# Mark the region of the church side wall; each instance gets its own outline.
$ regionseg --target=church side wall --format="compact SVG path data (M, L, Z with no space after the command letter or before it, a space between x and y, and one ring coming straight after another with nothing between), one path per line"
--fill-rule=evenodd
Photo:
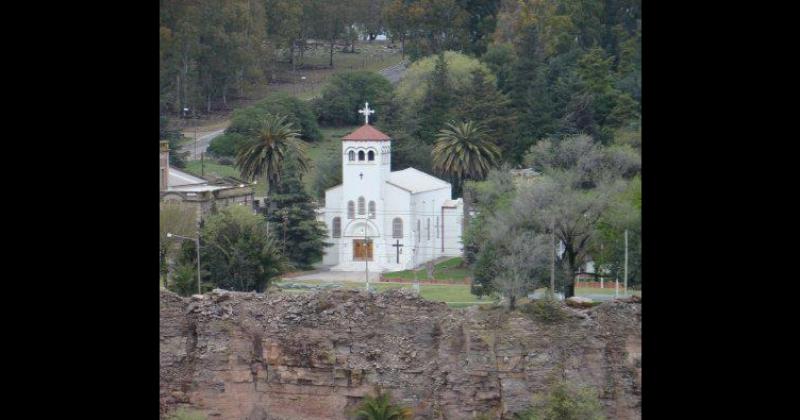
M383 257L383 261L388 265L395 265L397 270L407 269L411 267L413 254L412 251L413 246L411 230L411 195L409 191L403 189L387 183L384 189L385 193L384 202L386 211L380 215L383 216L383 225L385 248L387 251ZM400 264L397 263L397 247L391 246L397 244L398 238L393 238L393 222L395 218L401 218L402 222L403 237L399 239L401 245Z
M326 208L323 216L323 220L328 230L328 241L334 245L324 248L323 265L334 265L339 263L341 250L341 242L343 238L332 238L332 229L334 217L341 217L342 232L346 224L346 211L342 212L342 186L326 190L325 197Z
M413 209L414 215L412 223L415 231L419 225L419 247L417 259L418 265L437 258L443 255L441 248L441 207L444 202L451 198L451 187L422 192L413 195ZM428 233L428 222L430 227L430 233Z
M463 254L462 234L463 216L464 218L463 200L458 200L458 205L454 208L443 208L444 230L444 255L456 257Z

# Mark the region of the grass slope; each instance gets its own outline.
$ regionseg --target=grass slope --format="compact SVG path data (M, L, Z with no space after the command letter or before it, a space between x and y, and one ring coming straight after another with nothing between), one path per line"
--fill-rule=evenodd
M473 275L468 268L461 268L457 267L462 263L462 257L456 257L436 264L434 270L434 279L439 280L462 280ZM391 272L384 273L384 277L389 278L397 278L413 280L414 276L414 271L410 270ZM427 268L416 269L418 279L427 279Z

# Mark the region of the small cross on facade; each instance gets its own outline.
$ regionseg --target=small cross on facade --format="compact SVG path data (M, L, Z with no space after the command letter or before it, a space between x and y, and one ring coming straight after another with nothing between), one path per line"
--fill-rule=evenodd
M358 111L359 113L364 115L365 117L365 124L369 124L369 115L375 113L375 111L368 108L368 102L365 102L365 108Z

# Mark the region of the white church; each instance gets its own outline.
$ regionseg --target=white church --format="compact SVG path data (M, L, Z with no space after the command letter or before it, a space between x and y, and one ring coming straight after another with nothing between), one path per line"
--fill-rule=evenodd
M323 263L335 271L364 271L367 265L370 272L405 270L444 256L462 256L463 199L451 200L451 184L421 171L412 168L391 172L391 138L370 125L368 116L376 111L369 109L368 102L359 113L364 114L365 124L342 139L342 183L325 191L325 208L319 213L319 217L328 227L330 247L326 248Z

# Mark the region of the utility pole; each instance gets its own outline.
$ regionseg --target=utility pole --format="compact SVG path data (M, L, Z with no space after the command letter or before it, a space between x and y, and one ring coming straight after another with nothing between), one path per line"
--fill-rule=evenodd
M417 263L418 238L418 235L415 235L412 229L412 235L414 238L413 240L414 244L413 259L413 263L412 270L414 274L414 289L418 294L420 290L420 286L418 280L416 267Z
M283 248L284 254L286 249L286 247L285 249L286 241L286 233L288 221L288 215L284 214L283 219Z
M369 251L367 235L367 226L365 220L364 231L364 248L365 270L365 288L368 293L369 291L369 283L368 264L369 256L368 251Z
M552 250L551 261L551 272L550 287L550 291L551 297L554 297L555 289L555 263L556 249L555 245L556 243L555 238L554 219L553 217L551 227Z
M598 264L597 271L599 272L600 276L600 284L602 290L604 288L603 279L603 275L602 262L604 262L603 249L603 244L602 242L600 243L601 259L599 266Z
M197 157L197 145L198 141L197 130L198 122L197 118L198 118L195 114L195 123L194 138L195 142L194 159L198 158Z
M200 236L198 235L196 239L196 250L197 264L198 286L198 294L202 294L201 291L201 284L200 263Z
M628 297L627 296L628 271L628 230L626 229L624 234L625 244L624 270L624 296Z

